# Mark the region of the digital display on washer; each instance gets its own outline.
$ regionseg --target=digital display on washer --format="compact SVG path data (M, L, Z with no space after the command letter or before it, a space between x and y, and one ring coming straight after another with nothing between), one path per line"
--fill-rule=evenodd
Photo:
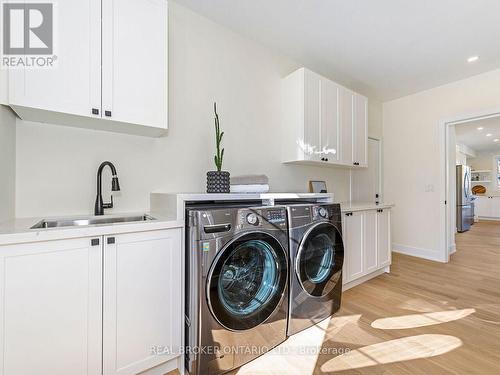
M280 209L281 210L270 210L266 211L266 216L267 221L274 224L277 223L281 223L286 221L286 213L285 211Z

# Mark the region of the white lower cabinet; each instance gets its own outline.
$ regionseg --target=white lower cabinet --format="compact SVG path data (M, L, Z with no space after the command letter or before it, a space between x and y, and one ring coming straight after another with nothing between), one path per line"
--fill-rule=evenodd
M350 212L344 213L342 224L343 228L344 250L344 260L343 279L344 285L383 269L391 264L390 216L390 208Z
M344 249L344 282L348 282L358 277L362 276L364 267L363 256L364 239L363 232L363 212L353 212L344 214L343 227Z
M177 367L180 360L178 354L164 355L152 355L154 347L177 351L181 344L182 306L181 228L106 237L94 237L4 246L0 246L0 322L0 375L25 375L40 374L63 375L137 374L157 366L168 365L166 372Z
M181 230L144 233L127 234L105 238L104 265L103 352L103 367L105 375L114 375L137 374L176 358L180 350L183 324L182 316L181 275L182 268L180 252ZM154 353L158 351L162 352L161 356Z
M62 375L73 374L78 375L101 374L102 312L102 250L101 241L93 246L89 238L35 243L0 247L0 297L1 303L0 314L0 375L22 375L41 374Z

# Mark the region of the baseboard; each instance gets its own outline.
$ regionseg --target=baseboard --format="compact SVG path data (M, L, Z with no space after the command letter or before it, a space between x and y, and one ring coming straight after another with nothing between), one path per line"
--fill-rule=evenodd
M481 220L486 221L500 221L500 218L498 217L484 217L480 216L479 218L478 216L478 221L476 222L480 222Z
M355 280L349 282L343 285L342 289L345 291L361 284L382 274L391 272L390 271L390 266L388 266L381 269L375 271L367 275L361 277Z
M421 258L442 263L446 263L447 261L442 259L442 255L440 252L430 249L420 248L414 247L398 244L393 243L392 248L393 252L407 255Z
M450 255L455 253L456 251L456 244L453 244L449 246L449 253Z

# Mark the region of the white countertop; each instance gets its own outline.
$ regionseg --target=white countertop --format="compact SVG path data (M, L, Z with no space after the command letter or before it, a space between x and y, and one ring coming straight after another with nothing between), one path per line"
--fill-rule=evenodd
M394 204L386 203L379 203L378 205L372 202L341 202L341 211L344 212L367 211L366 210L382 209L395 207L394 206Z
M224 194L204 193L176 193L156 191L151 194L151 209L157 212L164 212L177 217L178 220L183 221L185 212L186 203L193 202L211 202L215 201L219 202L254 201L261 201L263 205L274 205L274 200L292 200L303 201L312 200L323 203L333 203L335 196L331 193L247 193L243 194L229 193Z
M55 218L48 217L44 218L22 218L0 223L0 246L4 245L44 241L97 236L138 232L175 228L184 226L184 222L176 220L176 218L168 215L160 215L153 213L149 215L157 219L150 221L92 225L40 229L29 229L35 224L44 219L50 220ZM100 216L100 218L123 216L129 216L142 215L145 213L135 214L119 214ZM78 215L80 216L71 216L57 217L57 219L68 218L80 218L84 219L94 217L92 216Z

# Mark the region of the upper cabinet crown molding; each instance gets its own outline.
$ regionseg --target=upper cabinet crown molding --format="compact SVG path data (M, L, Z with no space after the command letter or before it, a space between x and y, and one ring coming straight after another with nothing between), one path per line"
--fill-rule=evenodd
M8 103L21 119L146 136L160 136L166 133L168 126L168 5L166 0L65 0L57 5L57 27L55 31L57 65L50 69L11 69L8 74Z
M368 112L368 102L367 98L305 68L300 68L283 79L282 100L283 141L282 145L283 163L293 163L353 167L367 167Z

